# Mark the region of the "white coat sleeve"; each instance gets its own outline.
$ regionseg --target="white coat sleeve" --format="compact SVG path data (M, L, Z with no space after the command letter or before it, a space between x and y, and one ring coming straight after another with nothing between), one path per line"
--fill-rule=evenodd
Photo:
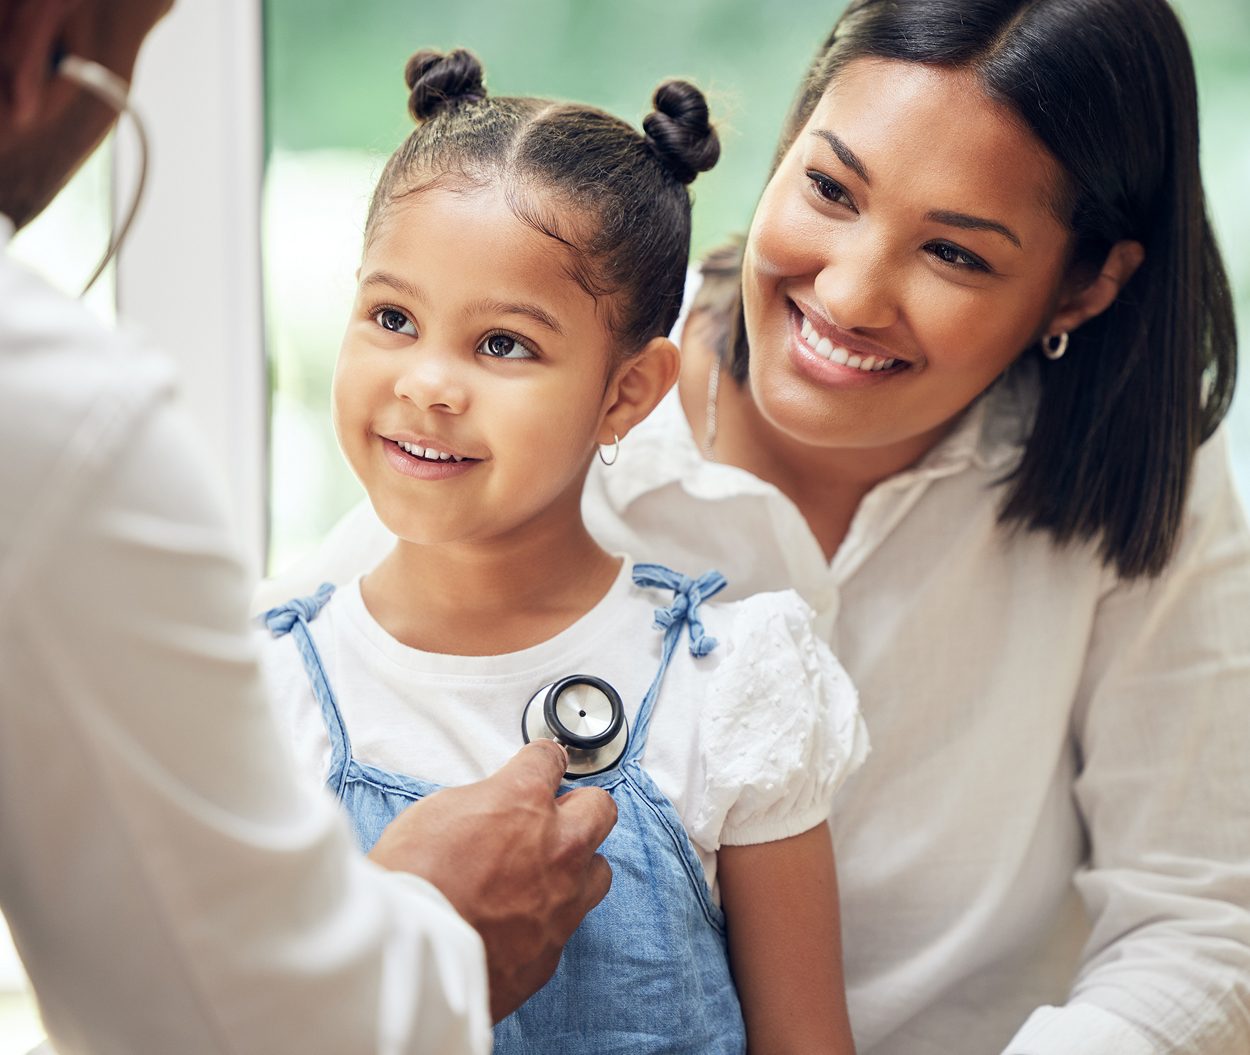
M249 583L232 544L218 491L187 426L164 398L141 411L97 415L94 433L73 457L62 457L47 487L0 507L0 524L23 548L0 559L0 844L0 902L36 991L51 1039L59 1052L295 1055L481 1053L491 1050L485 967L480 938L428 883L378 870L357 853L336 806L300 783L266 704L246 620ZM80 434L85 422L64 420L51 427Z
M1075 880L1094 927L1067 1005L1036 1010L1005 1051L1010 1055L1217 1055L1250 1050L1250 656L1250 536L1227 469L1224 436L1220 434L1202 448L1181 543L1172 564L1157 581L1114 585L1100 603L1073 727L1081 756L1075 792L1090 842L1090 864Z

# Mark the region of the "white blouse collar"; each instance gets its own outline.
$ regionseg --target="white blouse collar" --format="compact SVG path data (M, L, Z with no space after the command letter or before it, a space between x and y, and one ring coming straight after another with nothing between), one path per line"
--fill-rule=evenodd
M622 510L643 495L671 484L679 485L694 498L713 501L748 494L770 494L776 488L741 468L705 460L694 438L675 388L621 445L619 466L602 474L605 487L615 508ZM1036 363L1019 363L971 405L952 430L916 464L884 483L892 488L952 475L970 468L996 474L1006 473L1022 453L1037 403Z

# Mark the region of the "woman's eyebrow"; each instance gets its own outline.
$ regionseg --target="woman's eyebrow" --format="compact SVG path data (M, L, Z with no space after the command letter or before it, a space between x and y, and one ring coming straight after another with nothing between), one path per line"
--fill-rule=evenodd
M942 224L966 230L987 231L998 233L1009 240L1018 248L1023 248L1021 240L1010 228L996 221L951 211L936 210L928 213L925 219Z
M966 230L988 231L1000 234L1019 248L1023 248L1021 240L1009 227L996 221L948 210L935 210L928 213L926 218L935 222ZM822 140L832 149L836 156L862 180L865 185L872 186L865 165L837 134L827 129L815 129L810 134Z
M826 142L834 152L838 158L860 178L865 185L872 186L866 169L862 162L840 137L831 131L823 129L815 129L810 133Z

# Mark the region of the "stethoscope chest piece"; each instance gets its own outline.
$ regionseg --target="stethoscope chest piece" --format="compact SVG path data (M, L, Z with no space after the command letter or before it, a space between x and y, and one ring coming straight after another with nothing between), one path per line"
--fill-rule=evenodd
M539 739L554 739L565 747L569 755L568 776L588 776L603 772L618 764L627 749L628 729L620 696L612 686L602 679L588 675L572 675L539 689L527 703L522 718L522 732L526 743Z

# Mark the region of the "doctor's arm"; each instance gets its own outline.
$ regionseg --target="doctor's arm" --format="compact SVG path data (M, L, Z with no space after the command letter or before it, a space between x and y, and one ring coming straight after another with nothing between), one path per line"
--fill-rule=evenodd
M49 486L40 531L3 595L4 705L0 709L0 826L5 844L0 896L52 1039L63 1050L205 1053L486 1052L490 1046L488 991L497 1012L540 984L568 932L607 888L606 865L591 856L612 818L592 799L577 812L558 810L551 797L561 764L538 748L485 784L401 818L382 855L383 863L425 873L444 886L459 915L429 881L385 871L357 854L343 819L329 798L305 791L272 722L246 628L247 582L209 473L187 426L166 402L157 402L121 438L100 430L84 463ZM542 898L492 898L487 920L481 883L548 884Z

